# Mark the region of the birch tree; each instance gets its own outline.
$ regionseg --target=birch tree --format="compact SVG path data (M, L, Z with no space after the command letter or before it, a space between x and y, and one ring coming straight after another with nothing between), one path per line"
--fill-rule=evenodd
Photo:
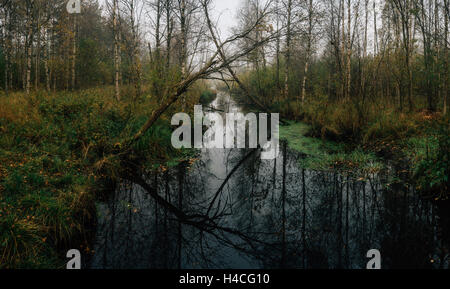
M119 38L119 34L120 32L118 24L119 10L118 4L118 0L112 0L113 2L112 14L113 18L113 23L114 45L114 70L115 92L115 96L117 101L120 101L121 96L120 95L120 67L121 59L120 61L121 56L121 52Z

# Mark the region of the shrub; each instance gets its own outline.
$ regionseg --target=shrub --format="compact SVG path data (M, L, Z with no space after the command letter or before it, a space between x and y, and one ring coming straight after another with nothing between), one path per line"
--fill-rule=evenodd
M210 104L210 103L214 101L217 96L217 93L210 90L205 90L200 96L199 103L206 106Z
M425 138L413 138L408 142L410 154L414 167L414 178L417 183L418 189L437 200L446 200L449 198L450 186L449 178L450 170L450 136L449 119L448 116L435 123L431 130L431 134Z

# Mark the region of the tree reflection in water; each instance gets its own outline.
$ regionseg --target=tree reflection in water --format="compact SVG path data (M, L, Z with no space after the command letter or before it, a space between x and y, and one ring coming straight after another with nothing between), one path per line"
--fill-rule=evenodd
M99 214L95 253L91 266L97 268L129 269L134 268L231 268L235 269L258 268L365 268L368 261L365 254L371 249L381 250L383 268L448 268L447 243L442 240L438 210L429 202L421 199L408 184L398 183L394 186L386 186L393 177L398 175L394 168L377 174L366 175L362 178L358 172L346 173L306 170L299 166L301 155L288 149L283 142L281 155L275 160L261 160L259 150L217 149L203 150L199 161L190 168L185 164L165 172L142 174L138 173L122 183L107 203L97 205ZM223 93L212 105L217 108L227 110L236 105Z

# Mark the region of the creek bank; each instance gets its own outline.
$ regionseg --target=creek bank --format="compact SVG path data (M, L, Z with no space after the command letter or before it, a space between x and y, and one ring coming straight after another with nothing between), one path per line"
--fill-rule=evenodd
M308 169L319 170L337 170L343 172L358 172L364 175L375 173L388 169L397 171L397 177L392 179L392 184L399 183L406 183L415 187L417 192L424 198L429 199L441 207L449 207L448 184L448 142L449 137L442 133L438 135L432 133L393 140L377 140L367 143L351 143L339 142L313 137L311 131L311 126L305 123L291 121L288 126L280 126L280 139L288 142L290 148L302 154L303 158L299 162L300 166Z

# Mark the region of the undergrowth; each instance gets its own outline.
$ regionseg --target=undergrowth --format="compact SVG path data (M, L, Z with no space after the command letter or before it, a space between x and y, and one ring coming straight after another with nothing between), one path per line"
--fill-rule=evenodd
M88 253L92 253L89 243L95 222L95 200L102 190L108 190L108 183L112 180L118 179L123 169L124 156L119 153L125 140L138 131L156 104L154 99L144 97L137 100L132 97L126 97L120 102L115 101L112 89L91 89L83 91L49 94L42 92L27 96L20 92L0 97L0 268L63 268L65 260L65 253L68 249L81 248ZM168 117L164 116L127 152L126 161L132 160L142 166L163 166L167 163L188 158L190 152L173 150L170 144L171 128Z

